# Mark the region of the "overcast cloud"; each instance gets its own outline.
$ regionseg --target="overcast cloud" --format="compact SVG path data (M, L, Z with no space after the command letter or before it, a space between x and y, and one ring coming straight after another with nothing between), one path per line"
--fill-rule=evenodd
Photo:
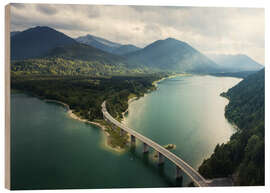
M111 6L75 5L19 4L12 4L11 13L11 31L21 31L31 27L40 26L49 26L74 38L80 36L91 34L124 44L133 44L140 47L143 47L156 40L171 37L184 41L188 43L205 54L245 54L249 56L264 65L264 9L252 8L203 8L181 7L162 7L140 6Z

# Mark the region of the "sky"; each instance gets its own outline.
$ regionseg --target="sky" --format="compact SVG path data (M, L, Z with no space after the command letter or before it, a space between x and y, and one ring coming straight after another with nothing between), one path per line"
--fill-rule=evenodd
M139 47L143 47L157 40L171 37L186 42L206 55L213 54L245 54L260 63L264 65L265 44L264 35L264 9L260 8L234 8L194 7L150 6L90 5L37 4L12 4L11 11L11 31L20 31L37 26L48 26L64 33L73 38L89 34L104 38L118 43L127 44L133 44Z

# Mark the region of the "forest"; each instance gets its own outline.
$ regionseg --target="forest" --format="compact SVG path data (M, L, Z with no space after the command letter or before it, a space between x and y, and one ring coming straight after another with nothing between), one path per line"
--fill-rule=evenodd
M164 75L158 74L151 74L153 75L131 76L93 77L87 76L52 76L40 75L33 76L27 75L23 76L13 75L11 81L11 89L20 90L44 99L50 99L62 101L70 106L70 108L74 113L83 118L92 121L98 119L103 119L101 108L101 104L105 99L107 102L107 107L112 116L116 118L122 118L122 114L128 107L128 100L130 96L135 96L139 97L156 88L152 84L153 81L159 79Z
M119 129L115 130L112 129L110 124L106 123L103 119L103 115L101 111L101 104L106 99L107 109L114 118L121 120L123 115L122 114L128 107L128 99L131 97L139 97L155 89L155 87L152 82L165 76L164 74L157 74L145 75L147 74L140 76L123 76L101 77L79 76L74 76L30 75L13 75L11 79L11 89L20 91L44 99L48 99L60 101L68 104L73 113L80 117L89 121L94 121L106 127L106 132L109 133L108 143L113 147L125 148L127 143L127 136L126 134L122 136Z
M11 65L11 74L14 76L27 76L25 75L34 76L38 75L67 76L110 76L137 75L148 74L150 71L145 68L133 67L135 68L128 68L125 63L120 63L116 65L114 62L110 63L106 61L96 60L92 60L88 61L75 58L68 58L60 56L61 57L52 56L54 57L47 57L31 59L13 61Z
M104 125L101 109L101 104L105 99L107 102L107 109L112 116L118 120L122 120L122 114L128 107L128 99L132 97L140 97L156 88L152 83L157 80L172 74L168 72L150 72L149 69L138 66L128 66L124 60L119 62L114 58L109 56L107 60L98 60L94 57L89 55L92 60L81 59L74 56L74 47L63 53L62 50L55 51L54 54L48 57L12 61L11 68L11 88L14 90L19 90L43 99L49 99L58 100L68 104L73 113L86 120L98 122ZM216 73L215 76L231 76L245 78L241 82L231 89L226 93L222 93L221 96L228 98L230 101L225 110L225 115L228 120L238 128L237 132L233 134L229 142L224 144L218 144L210 158L206 159L199 168L199 172L206 178L232 177L236 185L264 185L264 69L259 72L251 74L253 72L229 73ZM124 147L126 141L126 137L122 137L116 132L112 130L107 125L107 131L111 137L111 143L115 146Z
M11 89L18 90L43 99L48 99L57 100L68 104L73 113L84 119L97 122L106 127L106 131L110 134L110 144L114 147L118 146L124 148L126 141L126 137L121 137L119 132L115 132L103 120L103 116L101 110L101 103L106 100L107 108L111 115L119 120L122 119L122 114L128 107L128 99L132 97L139 97L156 88L152 83L156 80L168 75L170 73L162 72L155 72L151 71L145 67L141 67L137 65L131 65L126 62L124 58L110 54L86 45L76 43L71 45L56 47L46 56L35 58L29 58L21 60L12 60L11 65Z
M230 141L224 144L218 144L215 148L214 152L211 157L203 161L202 165L199 167L199 171L204 177L208 178L231 177L236 185L265 185L265 106L265 71L264 69L248 76L233 88L229 89L227 93L223 93L220 95L229 99L229 103L226 107L225 112L225 117L233 124L237 127L237 132L231 136Z

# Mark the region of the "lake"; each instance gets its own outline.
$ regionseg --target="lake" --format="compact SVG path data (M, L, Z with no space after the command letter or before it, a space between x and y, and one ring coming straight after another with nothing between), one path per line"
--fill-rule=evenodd
M112 151L105 147L105 136L102 130L91 125L80 122L69 117L64 107L60 105L45 102L37 98L20 93L16 93L11 96L11 183L13 189L99 188L159 187L165 187L186 186L190 181L185 175L182 182L174 179L175 173L173 164L166 160L163 167L158 166L152 156L154 152L150 152L147 156L143 154L141 144L137 143L136 149L132 148L121 154ZM171 150L196 169L201 162L212 153L216 144L228 141L234 130L224 117L224 109L229 100L219 96L220 93L226 91L238 83L241 79L225 77L201 76L180 76L164 80L158 83L158 89L135 101L130 104L128 115L124 120L125 124L162 145L171 143L176 145L176 149Z

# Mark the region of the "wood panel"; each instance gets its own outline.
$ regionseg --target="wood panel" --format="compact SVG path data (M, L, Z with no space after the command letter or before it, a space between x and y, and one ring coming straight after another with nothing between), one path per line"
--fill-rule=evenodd
M10 133L11 135L10 126L10 76L10 5L6 5L5 10L5 188L10 189L11 187L11 179L10 168L11 162L10 157L11 153L10 146Z

